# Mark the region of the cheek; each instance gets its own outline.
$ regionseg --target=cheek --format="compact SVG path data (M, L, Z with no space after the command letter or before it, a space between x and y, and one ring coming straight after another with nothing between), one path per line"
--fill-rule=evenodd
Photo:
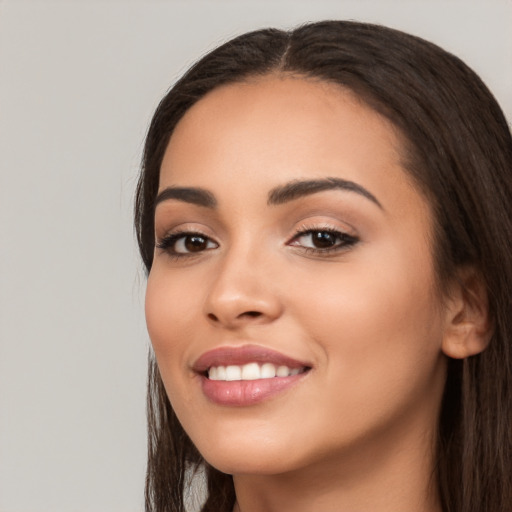
M378 432L400 422L417 421L425 425L433 424L442 392L444 380L444 367L440 349L442 326L436 300L432 292L432 284L428 276L409 277L406 266L397 264L398 272L369 272L367 266L361 274L353 265L350 272L330 276L326 274L312 285L303 283L303 291L308 300L296 314L301 323L301 330L308 333L308 338L314 340L319 348L318 386L311 393L306 402L315 404L318 415L305 418L299 414L295 419L306 430L313 432L322 423L323 435L321 443L327 453L334 445L346 446L372 432Z
M148 279L145 303L145 311L147 328L161 377L168 396L176 413L181 417L187 418L189 412L192 399L189 380L192 374L187 364L190 341L194 331L191 326L195 325L191 316L193 312L197 310L197 297L191 293L192 288L181 285L179 281L168 276L166 272L157 266L153 266Z
M177 358L173 357L186 343L187 337L186 326L192 324L187 319L194 309L190 305L192 296L190 287L182 286L174 279L168 277L165 272L160 269L158 265L154 265L148 278L145 301L145 315L149 336L158 360L166 357L173 365Z
M432 281L429 262L423 262L423 266L416 266L417 261L409 263L402 258L394 258L385 266L382 261L373 267L366 265L351 265L342 270L336 269L317 278L314 283L304 284L303 293L308 299L296 316L301 319L303 327L322 349L325 362L330 371L325 374L330 376L332 389L350 389L344 399L356 401L373 396L379 402L382 393L406 393L416 387L426 387L436 371L441 351L442 329L441 317Z

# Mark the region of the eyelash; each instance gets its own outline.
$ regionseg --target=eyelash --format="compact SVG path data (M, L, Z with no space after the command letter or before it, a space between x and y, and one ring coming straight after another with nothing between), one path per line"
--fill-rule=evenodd
M296 247L309 254L324 255L342 252L357 244L359 240L357 237L330 227L301 227L293 236L287 244ZM177 242L188 237L199 237L205 240L206 244L213 243L218 247L217 243L213 241L210 237L198 231L179 231L167 235L157 242L156 247L164 251L174 259L188 258L196 256L212 248L208 248L195 252L177 252L175 248ZM293 244L302 237L317 233L328 234L337 240L337 244L331 247L323 248L306 247L302 245Z
M188 237L199 237L205 240L207 244L213 240L199 231L176 231L178 232L170 233L157 242L156 247L166 252L171 257L174 259L178 259L187 257L189 258L197 255L205 251L198 251L197 253L191 252L177 252L175 248L177 242ZM214 242L217 246L216 242Z
M358 243L359 239L355 236L331 227L324 226L312 227L302 226L288 244L293 246L293 242L305 236L317 233L327 234L335 238L337 242L336 245L325 248L319 248L300 246L303 251L310 254L325 255L342 252L347 250Z

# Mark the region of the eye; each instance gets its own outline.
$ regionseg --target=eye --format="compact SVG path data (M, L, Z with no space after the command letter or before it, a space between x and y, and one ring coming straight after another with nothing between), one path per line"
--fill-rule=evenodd
M294 237L290 245L295 246L302 247L308 250L316 252L327 252L344 248L354 245L358 240L356 237L336 230L328 229L309 229L300 232Z
M208 237L200 233L195 233L189 232L185 233L181 232L168 235L158 242L157 247L171 254L179 257L184 255L198 253L218 247L218 244Z

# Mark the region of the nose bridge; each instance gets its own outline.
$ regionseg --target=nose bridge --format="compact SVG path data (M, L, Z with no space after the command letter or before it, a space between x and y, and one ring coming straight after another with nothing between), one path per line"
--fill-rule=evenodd
M205 313L212 321L229 326L235 326L250 321L269 321L279 316L282 308L277 294L270 277L271 271L272 259L260 244L255 244L253 240L242 239L231 245L220 259L216 268L216 275L212 278L206 299L205 308Z

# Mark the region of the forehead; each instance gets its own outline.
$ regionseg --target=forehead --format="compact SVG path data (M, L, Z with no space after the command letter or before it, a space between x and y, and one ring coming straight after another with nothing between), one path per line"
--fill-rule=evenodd
M401 164L401 138L393 124L367 106L351 92L337 85L313 79L289 76L268 76L240 83L229 84L213 90L189 109L177 125L165 153L161 169L160 189L174 185L198 186L218 191L228 184L231 191L237 182L247 190L269 189L289 180L323 178L329 175L355 181L368 188L374 188L391 197L396 193L397 183L410 181Z

